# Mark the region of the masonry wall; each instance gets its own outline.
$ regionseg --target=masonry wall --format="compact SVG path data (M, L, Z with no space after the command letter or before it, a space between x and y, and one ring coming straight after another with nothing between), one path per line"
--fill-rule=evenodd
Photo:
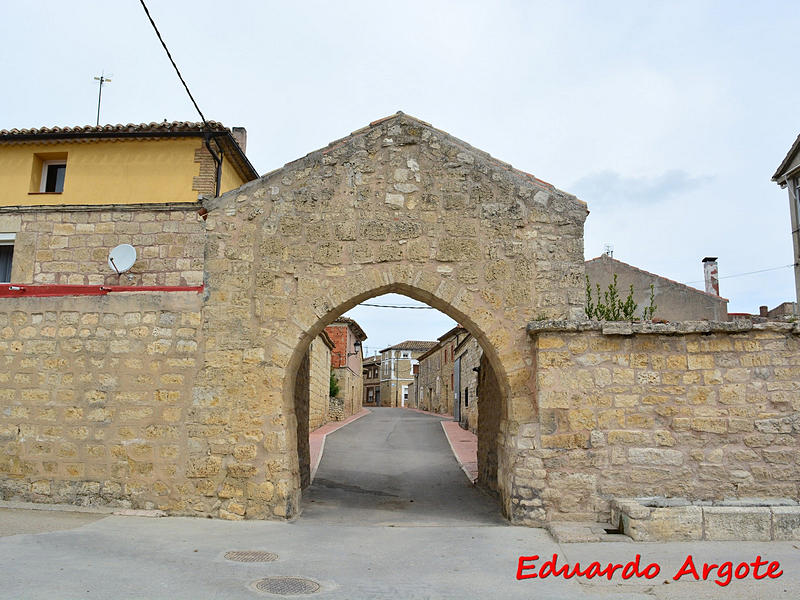
M312 343L309 349L309 427L311 431L320 427L330 420L329 413L331 351L321 337L317 337Z
M781 497L800 499L800 360L799 328L791 323L687 323L671 325L570 324L571 331L558 330L566 324L531 324L541 430L524 426L516 445L524 449L526 468L515 473L514 484L520 497L528 497L532 507L541 504L541 516L550 519L606 519L611 498L654 495L703 500L744 497Z
M478 474L477 483L490 492L499 492L498 479L504 477L513 477L512 473L502 471L499 461L497 439L501 432L501 424L504 414L500 385L490 364L485 355L480 358L480 370L478 376L478 410L481 416L478 422L477 436ZM504 507L507 516L512 517L508 507Z
M474 433L477 433L478 423L478 373L474 370L479 368L483 353L477 341L471 335L456 353L456 357L460 359L460 386L461 410L461 425Z
M111 206L0 207L0 232L16 234L12 267L12 283L31 284L186 286L202 284L205 240L201 219L198 215L199 204L178 204L118 205ZM122 243L132 244L137 251L137 259L131 270L119 276L108 264L109 250Z
M341 406L341 413L337 415L336 420L342 420L354 414L360 410L361 406L361 400L363 396L363 376L360 374L356 374L347 367L333 369L339 384L339 393L336 398L337 404Z
M14 298L0 300L0 493L3 499L84 504L104 503L137 508L157 508L186 513L195 490L187 470L187 422L193 410L192 387L202 360L202 297L194 292L127 293L96 297ZM208 432L220 425L208 423Z

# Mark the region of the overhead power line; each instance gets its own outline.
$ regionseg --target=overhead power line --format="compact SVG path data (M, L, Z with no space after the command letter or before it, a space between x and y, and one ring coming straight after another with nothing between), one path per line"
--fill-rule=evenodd
M790 268L797 266L797 264L791 264L787 265L748 272L729 275L721 276L717 279L723 279L732 278L756 274ZM705 280L696 280L694 281L690 281L685 283L703 283Z
M139 0L154 30L177 74L195 108L200 116L204 126L208 126L206 120L198 105L190 91L175 62L154 21L149 12L144 0Z
M363 303L359 306L365 306L383 308L406 309L424 309L437 310L430 306L413 306L391 305L386 305L367 303Z

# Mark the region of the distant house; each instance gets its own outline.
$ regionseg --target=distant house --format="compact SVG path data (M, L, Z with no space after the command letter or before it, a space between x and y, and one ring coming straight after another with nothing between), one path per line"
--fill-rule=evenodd
M421 409L442 414L452 415L465 428L477 431L477 371L483 352L476 339L464 328L458 325L439 337L436 345L419 357L419 374L416 380L416 396Z
M408 405L409 395L409 386L414 380L412 367L417 361L418 357L437 344L433 341L420 341L408 340L381 350L380 400L382 406L389 406L400 407Z
M362 343L366 340L367 336L357 322L347 317L339 317L330 325L326 327L325 331L335 345L331 352L331 369L338 382L339 392L336 397L331 399L331 419L346 419L360 410L362 402L363 391L362 354Z
M452 414L456 403L455 392L460 387L456 384L454 371L455 351L457 346L461 340L468 335L466 329L458 325L438 338L437 343L425 353L419 356L419 373L417 391L420 407L425 410L442 414Z
M796 293L796 302L800 305L800 135L798 135L790 149L771 179L782 187L788 190L793 248L793 258Z
M606 290L616 273L619 293L623 302L629 293L630 285L634 286L634 300L638 305L637 316L641 316L643 308L650 304L651 284L655 295L654 303L657 307L655 318L670 321L698 320L721 321L728 320L727 306L728 300L711 291L718 288L716 269L716 259L709 258L704 261L704 267L707 278L706 292L643 270L604 254L585 263L585 272L596 295L596 284L600 285L601 294Z
M380 389L380 377L381 359L380 355L376 355L363 360L362 370L363 376L363 406L381 406Z

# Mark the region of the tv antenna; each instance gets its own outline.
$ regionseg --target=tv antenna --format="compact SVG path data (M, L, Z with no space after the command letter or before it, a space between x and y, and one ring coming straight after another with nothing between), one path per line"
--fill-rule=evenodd
M611 258L613 258L614 251L614 247L613 244L609 243L605 243L604 246L603 254Z
M94 77L94 80L99 81L99 88L98 99L97 112L96 125L100 126L99 125L100 106L101 102L102 90L103 84L107 82L111 82L110 77L106 77L102 71L100 77Z

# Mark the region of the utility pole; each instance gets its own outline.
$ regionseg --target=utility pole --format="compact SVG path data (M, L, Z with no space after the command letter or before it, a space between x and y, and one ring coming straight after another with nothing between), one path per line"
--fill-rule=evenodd
M99 88L98 99L97 112L96 125L100 126L99 125L99 120L100 110L102 91L103 84L106 82L111 82L111 79L104 76L102 72L100 77L94 77L94 81L95 80L99 81Z

